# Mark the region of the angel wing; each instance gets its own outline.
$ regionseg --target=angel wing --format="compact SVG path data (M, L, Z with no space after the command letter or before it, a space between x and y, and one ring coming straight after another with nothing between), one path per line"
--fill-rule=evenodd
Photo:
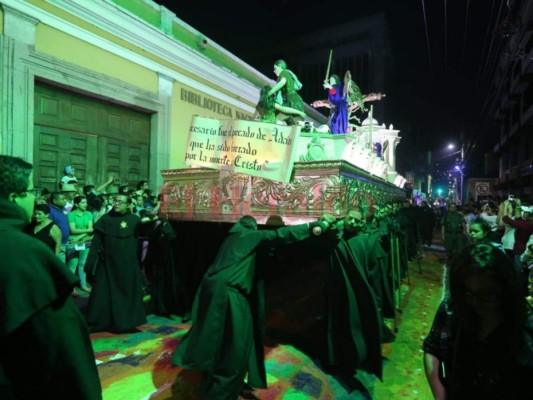
M347 99L348 103L352 103L357 102L360 106L363 112L368 111L364 106L363 96L360 89L356 83L352 79L350 71L346 71L344 77L343 88L343 96Z

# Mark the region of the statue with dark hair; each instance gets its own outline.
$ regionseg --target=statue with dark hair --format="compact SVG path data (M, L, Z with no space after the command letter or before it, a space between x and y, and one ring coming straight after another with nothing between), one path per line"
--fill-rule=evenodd
M274 73L278 78L275 86L268 91L268 96L275 96L275 102L279 105L293 109L304 114L304 103L301 97L297 92L302 88L302 85L294 73L287 69L287 63L283 60L277 60L274 64ZM281 110L280 109L276 116L277 120L286 121L287 125L294 125L304 117L300 116L294 116Z
M314 101L311 105L314 107L325 107L330 108L330 115L328 123L332 134L344 134L349 132L348 117L348 101L344 91L344 87L339 75L334 74L329 77L329 80L324 82L323 87L328 90L328 100L320 100Z

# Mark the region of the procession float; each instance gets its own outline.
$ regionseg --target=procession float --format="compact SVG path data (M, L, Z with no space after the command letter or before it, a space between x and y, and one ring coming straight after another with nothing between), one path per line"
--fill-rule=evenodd
M234 222L244 215L253 215L261 225L271 221L273 216L281 217L283 224L290 225L315 220L324 213L340 216L353 206L360 206L370 212L375 204L387 204L405 199L404 185L406 181L396 170L395 150L400 141L399 131L390 126L381 125L370 116L349 133L333 135L321 127L316 127L309 122L295 126L290 126L246 120L219 120L196 116L192 119L189 131L189 137L185 159L190 168L167 170L162 171L163 180L161 212L172 220L193 221Z
M402 201L406 195L403 187L406 181L396 170L395 150L400 141L399 131L379 123L372 117L373 109L365 104L380 100L386 95L378 92L364 95L353 80L350 71L346 71L342 82L339 76L330 74L333 53L331 49L323 86L328 90L328 99L312 102L311 107L329 107L330 116L328 125L316 127L312 121L300 119L305 114L294 108L287 93L300 90L302 86L295 74L287 69L284 60L278 60L274 66L274 72L278 77L275 87L267 86L261 88L255 121L243 120L221 120L194 116L191 121L184 159L189 168L162 171L164 184L162 190L163 199L161 212L173 220L192 221L235 222L244 215L254 216L259 224L272 223L289 225L313 221L325 213L342 217L351 207L360 206L367 212L372 212L374 205ZM301 97L296 95L300 105L304 107ZM360 116L362 112L366 118L361 122ZM286 93L281 95L283 85Z

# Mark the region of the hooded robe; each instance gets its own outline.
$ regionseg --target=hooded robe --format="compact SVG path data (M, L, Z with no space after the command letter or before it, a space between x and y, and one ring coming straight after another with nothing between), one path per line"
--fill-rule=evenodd
M261 231L250 229L238 222L233 226L221 247L214 261L208 269L198 289L193 307L192 320L192 327L182 340L172 358L173 363L186 369L203 371L201 398L223 400L221 399L236 400L243 387L244 376L248 373L248 384L253 387L266 388L266 378L263 341L264 333L264 297L263 286L256 280L255 261L256 252L260 247L281 244L290 244L310 237L312 228L320 223L306 224Z
M0 310L0 398L4 400L15 399L102 399L101 386L95 362L95 358L86 324L78 308L70 296L73 289L79 282L77 278L44 243L20 231L25 224L25 212L12 202L0 199Z
M132 330L146 322L145 309L143 301L142 276L138 252L138 240L136 234L141 221L137 215L129 213L121 214L112 211L98 220L94 227L95 233L86 265L90 268L95 268L93 286L87 309L87 321L93 330L104 331L122 332Z

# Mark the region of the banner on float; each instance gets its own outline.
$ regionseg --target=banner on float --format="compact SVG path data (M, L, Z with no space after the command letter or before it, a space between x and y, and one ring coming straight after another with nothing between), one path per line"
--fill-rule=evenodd
M222 170L228 170L235 173L246 174L283 182L289 183L301 126L286 126L256 121L242 120L221 120L196 116L191 121L185 157L185 163L192 166L202 166Z

